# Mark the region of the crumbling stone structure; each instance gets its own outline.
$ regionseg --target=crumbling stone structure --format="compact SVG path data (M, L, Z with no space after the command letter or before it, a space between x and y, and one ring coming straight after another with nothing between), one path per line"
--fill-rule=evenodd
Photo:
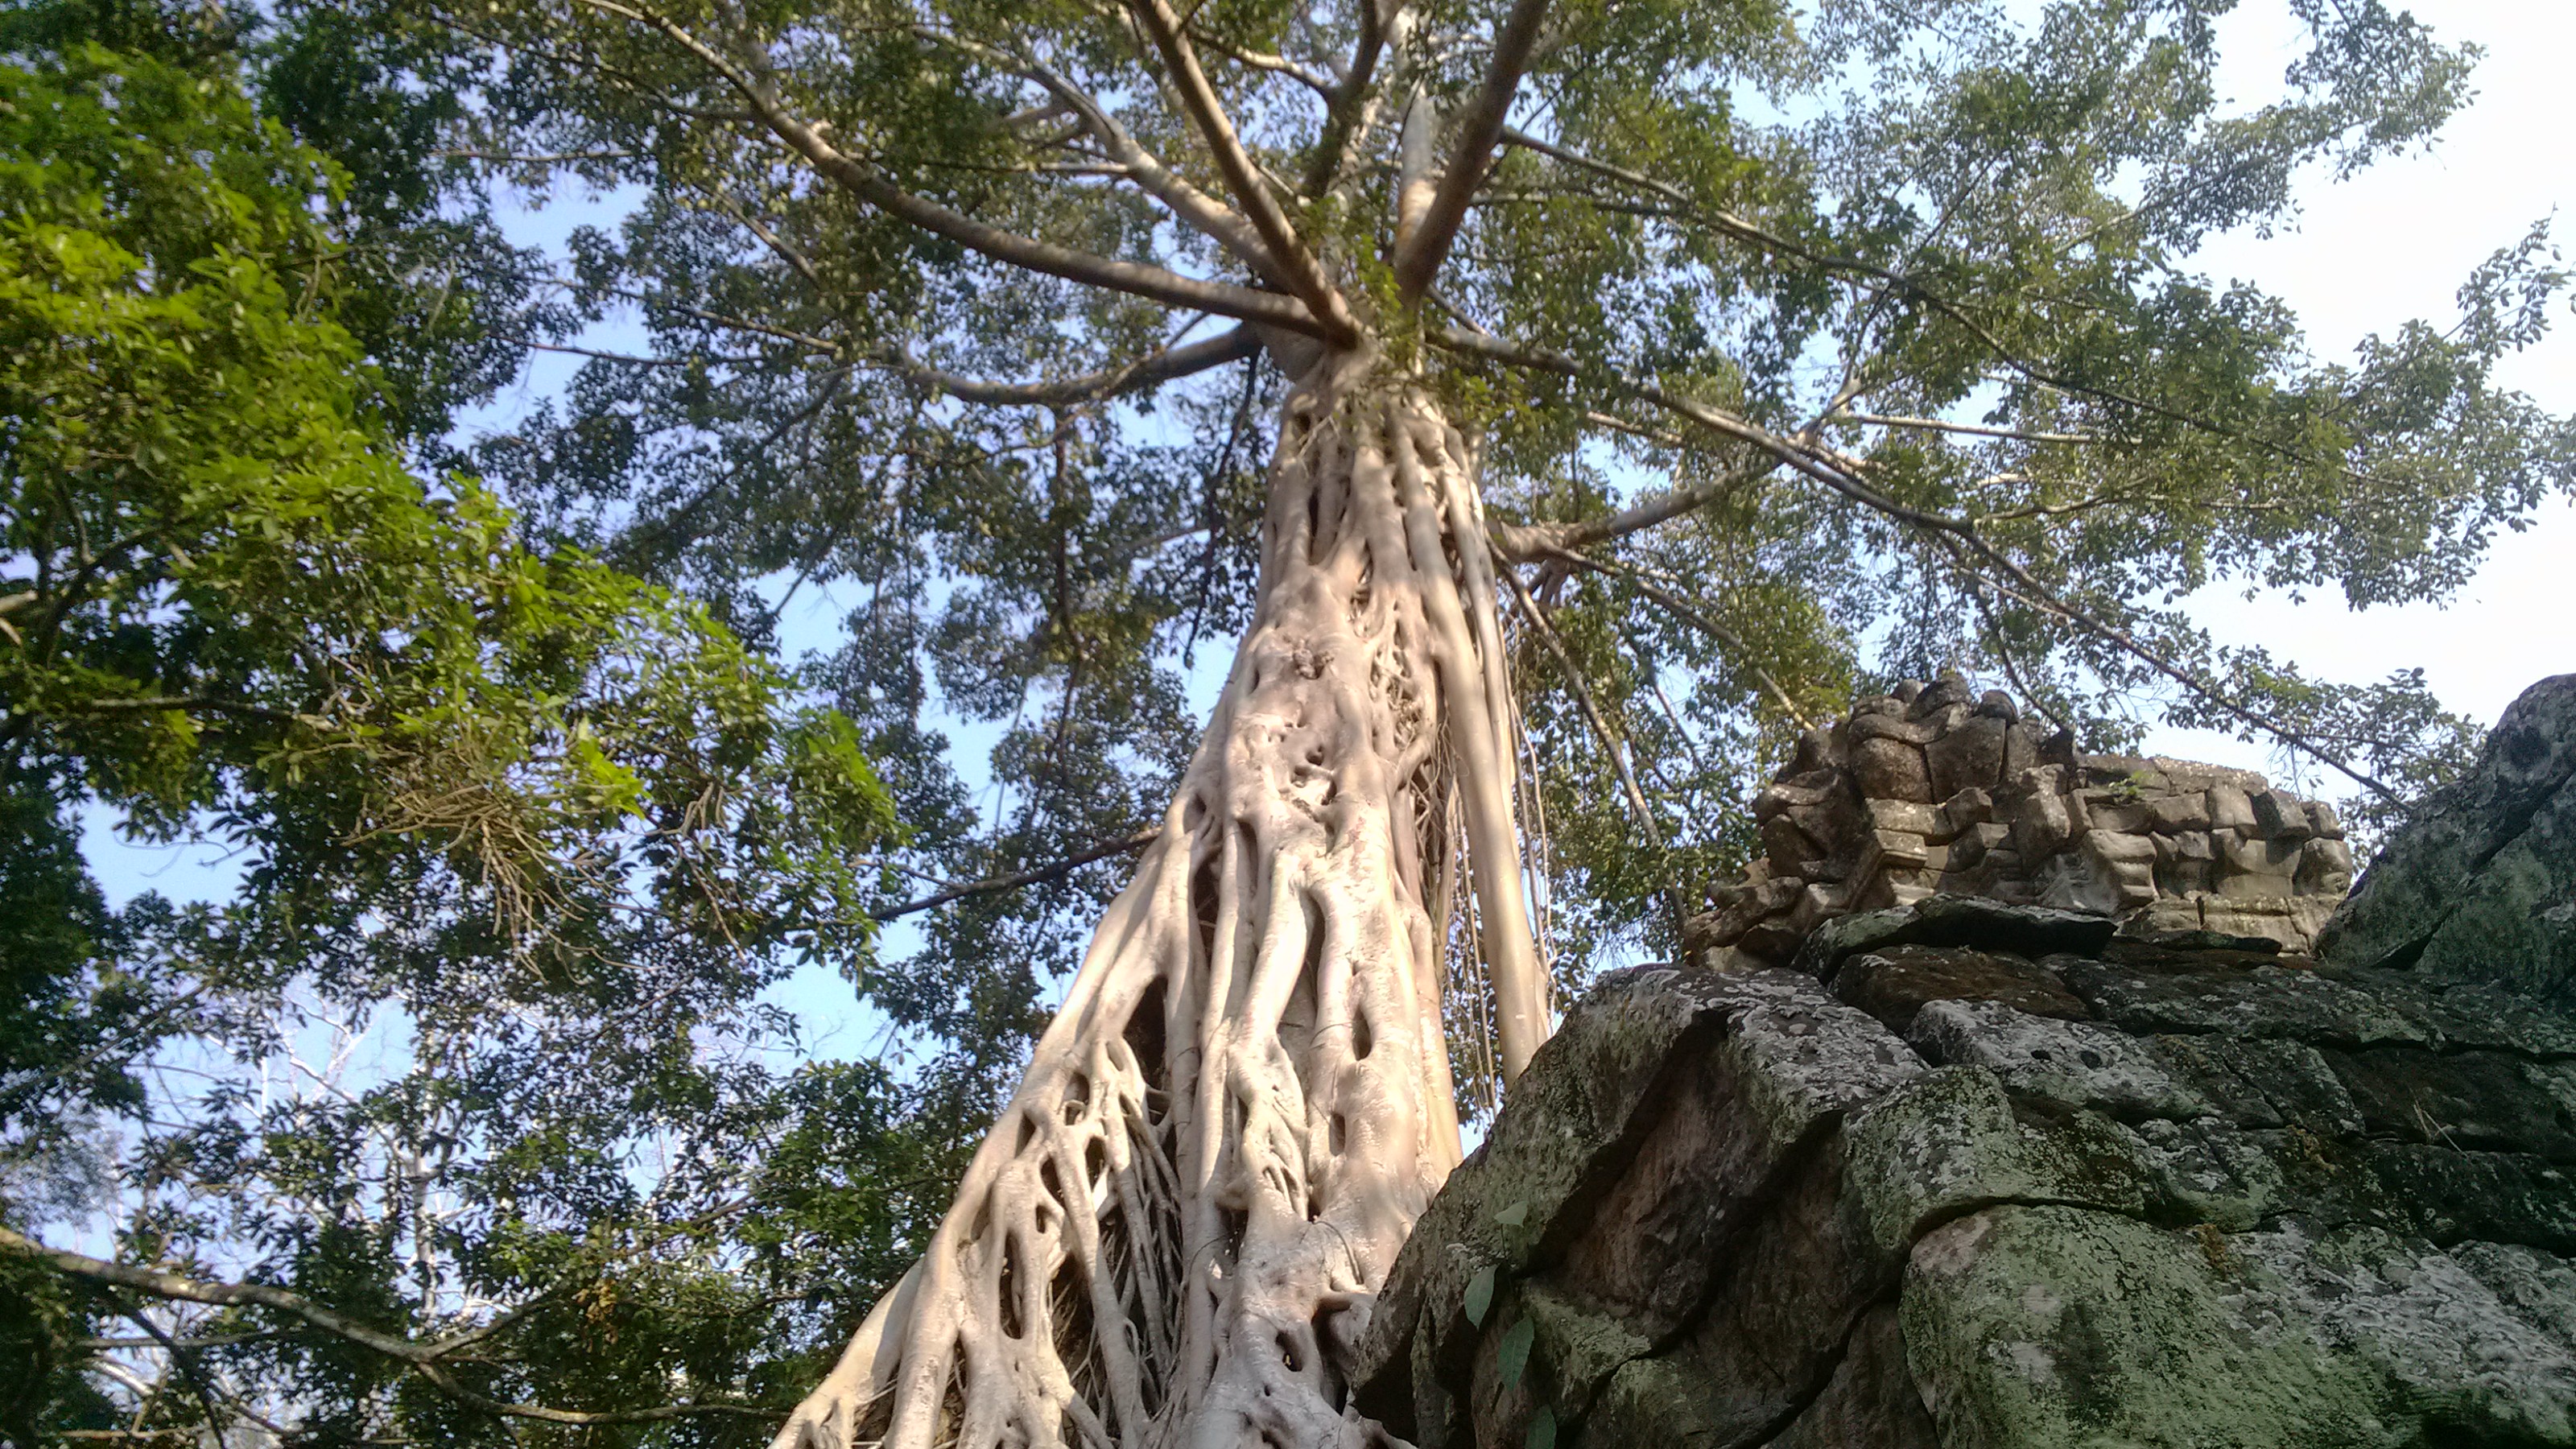
M2352 858L2332 807L2295 798L2252 772L2161 758L2075 754L2065 732L2045 736L2002 691L1979 692L1951 675L1860 702L1840 725L1806 732L1792 760L1752 804L1763 850L1740 883L1721 888L1687 933L1694 960L1725 970L1777 964L1820 923L1846 913L1906 905L1943 893L2137 919L2146 930L2204 930L2269 939L2304 950L2351 884Z
M2545 682L2505 716L2478 772L2391 846L2326 932L2324 960L2261 937L2162 929L2152 909L2112 915L1946 893L1824 920L1767 968L1639 968L1601 981L1517 1084L1488 1137L1419 1219L1349 1362L1356 1407L1425 1449L1665 1445L1788 1449L2576 1445L2576 1021L2561 973L2576 896L2576 675Z

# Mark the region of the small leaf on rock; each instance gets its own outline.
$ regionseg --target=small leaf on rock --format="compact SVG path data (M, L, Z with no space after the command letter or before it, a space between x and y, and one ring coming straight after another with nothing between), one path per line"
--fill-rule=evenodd
M1502 1387L1507 1391L1517 1388L1523 1374L1534 1340L1534 1325L1531 1319L1524 1316L1506 1331L1498 1347L1498 1367Z
M1525 1224L1529 1210L1529 1202L1525 1199L1514 1202L1494 1214L1494 1221L1499 1224L1512 1227L1519 1227Z
M1556 1424L1550 1409L1542 1404L1534 1413L1529 1425L1526 1441L1526 1449L1553 1449L1556 1438Z
M1477 1272L1465 1289L1464 1310L1471 1324L1480 1327L1493 1297L1496 1273L1493 1266L1488 1265Z

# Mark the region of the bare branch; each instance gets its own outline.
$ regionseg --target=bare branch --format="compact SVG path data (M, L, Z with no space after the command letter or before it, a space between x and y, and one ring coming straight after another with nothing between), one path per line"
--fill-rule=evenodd
M1326 340L1345 345L1357 339L1359 328L1342 297L1272 194L1267 180L1249 156L1200 65L1180 19L1165 0L1130 0L1131 11L1160 54L1185 112L1207 145L1220 176L1270 253L1291 291L1304 301Z
M1394 271L1400 296L1409 302L1418 299L1436 277L1487 169L1546 16L1548 0L1517 0L1497 34L1485 76L1458 123L1456 138L1437 193L1424 220L1394 261Z
M934 894L869 914L870 919L883 923L969 897L1002 892L1058 879L1083 865L1145 848L1161 836L1161 827L1151 827L1121 839L1099 843L1050 864L979 881L956 884Z
M608 0L580 0L585 5L653 28L686 50L746 98L757 121L829 179L880 210L1007 265L1180 306L1335 340L1344 335L1296 299L1248 288L1186 277L1158 266L1106 258L1002 230L897 187L874 165L841 151L815 126L798 119L746 70L673 21L653 11Z
M1013 384L971 378L903 360L891 365L903 375L963 401L999 405L1064 406L1094 401L1194 374L1258 355L1262 346L1254 329L1245 325L1213 338L1157 352L1135 362L1071 377Z

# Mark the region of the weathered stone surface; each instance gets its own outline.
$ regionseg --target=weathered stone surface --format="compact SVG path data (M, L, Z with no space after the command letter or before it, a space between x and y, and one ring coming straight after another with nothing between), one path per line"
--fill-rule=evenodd
M1852 768L1858 786L1866 797L1931 803L1935 799L1931 790L1930 778L1921 750L1913 744L1883 736L1855 739L1849 749Z
M2241 1273L2249 1299L2283 1318L2303 1320L2340 1356L2375 1370L2410 1416L2436 1424L2457 1442L2565 1443L2576 1438L2576 1354L2504 1304L2479 1276L2430 1244L2366 1228L2314 1237L2294 1222L2274 1232L2248 1234L2226 1240L2226 1257Z
M2217 1033L2236 1036L2291 1036L2314 1042L2354 1045L2394 1043L2432 1044L2432 1027L2358 986L2303 965L2294 958L2251 952L2179 951L2142 942L2116 941L2102 951L2102 959L2050 958L2046 961L2097 1016L2127 1031L2147 1033Z
M2491 733L2475 769L2438 795L2393 838L2322 933L2319 950L2330 959L2356 965L2414 966L2430 975L2505 983L2564 1006L2576 1004L2576 673L2543 679L2509 706Z
M2331 1136L2358 1136L2364 1129L2363 1118L2345 1086L2323 1054L2305 1043L2275 1039L2245 1040L2222 1036L2165 1036L2151 1039L2152 1053L2184 1083L2216 1106L2218 1114L2243 1127L2293 1126Z
M1900 1311L1909 1365L1944 1444L2039 1449L2043 1446L2279 1446L2296 1449L2393 1444L2402 1436L2376 1412L2380 1385L2366 1367L2332 1353L2299 1321L2249 1322L2204 1244L2116 1215L2050 1206L2003 1206L1968 1215L1933 1231L1914 1247Z
M1844 1002L1869 1013L1895 1033L1904 1034L1922 1005L1933 1000L1996 1000L2036 1015L2083 1020L2090 1011L2050 973L2018 955L1954 948L1900 945L1846 958L1833 978L1833 993Z
M2092 1023L2039 1018L1998 1003L1945 1001L1929 1004L1918 1013L1908 1039L1936 1062L1979 1065L1995 1073L2012 1092L2047 1098L2071 1106L2097 1108L2118 1117L2189 1117L2216 1113L2216 1105L2171 1072L2146 1045L2134 1037Z
M1691 1425L1690 1442L1720 1449L1758 1444L1828 1384L1850 1329L1864 1307L1893 1285L1898 1261L1875 1254L1836 1207L1842 1196L1840 1152L1823 1152L1730 1248L1702 1314L1670 1350L1625 1365L1600 1392L1585 1426L1585 1437L1604 1443L1671 1443L1673 1425Z
M1880 1254L1899 1256L1924 1232L1963 1211L2001 1201L2078 1203L2132 1215L2142 1211L2155 1170L2130 1140L2105 1120L2063 1114L2045 1117L2017 1112L1994 1073L1973 1066L1943 1067L1898 1089L1852 1121L1847 1130L1847 1207Z
M2576 1352L2576 1263L2528 1247L2467 1241L2450 1247L2449 1256L2477 1277L2505 1306L2560 1347Z
M2003 719L1979 714L1964 721L1924 747L1933 798L1945 801L1966 788L1992 788L2000 781L2006 753L2008 725Z
M1732 1239L1763 1204L1774 1177L1802 1146L1856 1108L1924 1069L1889 1033L1862 1014L1825 999L1806 978L1776 972L1777 980L1794 986L1742 1011L1727 1034L1660 1096L1656 1117L1618 1179L1587 1206L1589 1229L1569 1235L1553 1276L1576 1300L1604 1311L1647 1338L1661 1338L1675 1331L1706 1293L1718 1246Z

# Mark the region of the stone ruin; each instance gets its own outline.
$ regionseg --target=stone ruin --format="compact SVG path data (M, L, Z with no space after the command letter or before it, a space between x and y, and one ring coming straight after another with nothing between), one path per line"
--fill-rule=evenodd
M1424 1449L1692 1445L1707 1449L2228 1449L2576 1445L2576 674L2542 682L2500 720L2479 767L2397 837L2321 931L2306 923L2341 887L2332 818L2230 773L2160 761L2090 761L2020 735L2008 707L1937 684L1813 742L1764 807L1771 866L1720 907L1700 954L1726 970L1649 967L1608 974L1571 1012L1411 1234L1346 1362L1354 1408ZM1965 730L1984 740L1965 780L1944 742ZM1881 802L1945 817L1915 830Z
M1693 961L1725 970L1785 964L1796 945L1827 919L1953 894L2133 919L2148 930L2208 930L2306 949L2351 883L2352 858L2332 806L2297 799L2251 772L2164 758L2076 754L2065 731L2046 736L2023 719L2010 696L1950 676L1863 701L1835 728L1805 731L1790 762L1752 802L1763 853L1685 932Z

